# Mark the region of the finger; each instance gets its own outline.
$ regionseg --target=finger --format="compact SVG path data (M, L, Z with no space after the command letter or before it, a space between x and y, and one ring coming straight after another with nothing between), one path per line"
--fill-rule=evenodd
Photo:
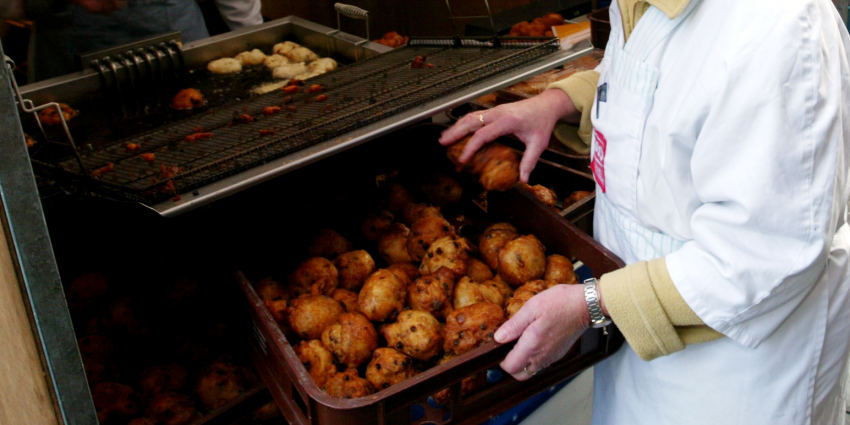
M522 335L517 343L500 365L507 373L512 374L525 373L523 369L527 368L532 373L536 371L535 367L540 367L535 361L536 355L540 349L542 340L536 327L529 327Z
M473 112L464 116L459 120L454 125L443 132L439 140L439 143L444 146L452 145L462 138L482 127L479 116L484 112L478 113Z
M528 301L515 315L498 329L494 336L495 341L503 344L514 340L520 337L525 330L531 325L536 318L536 308L528 307Z
M475 132L468 142L466 147L459 160L464 163L468 162L478 150L486 144L491 142L497 138L512 132L512 124L509 120L503 119L498 119Z
M530 175L543 152L547 146L546 142L539 140L529 141L526 146L520 165L520 180L524 183L528 183Z

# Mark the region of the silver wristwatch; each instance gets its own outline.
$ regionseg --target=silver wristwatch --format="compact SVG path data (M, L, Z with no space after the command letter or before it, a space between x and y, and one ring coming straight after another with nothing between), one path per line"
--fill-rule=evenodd
M591 322L590 326L593 328L602 328L605 335L608 335L607 326L613 322L610 319L604 316L599 300L600 299L597 288L597 278L591 278L584 281L584 288L585 296L590 316Z

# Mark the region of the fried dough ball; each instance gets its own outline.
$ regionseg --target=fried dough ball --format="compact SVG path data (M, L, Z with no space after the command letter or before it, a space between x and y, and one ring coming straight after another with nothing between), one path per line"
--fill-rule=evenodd
M430 203L441 206L451 204L460 200L462 196L463 190L459 183L455 179L443 174L438 174L422 185L421 189L428 199Z
M547 257L545 271L543 279L560 284L574 284L578 282L574 271L572 262L567 258L557 254Z
M308 252L311 257L323 257L332 260L339 255L353 250L353 246L351 242L335 231L330 229L321 229L313 238L309 245Z
M525 183L521 183L521 187L535 196L539 200L544 204L550 207L555 207L557 203L558 199L556 193L552 190L542 185L534 185L532 186Z
M264 304L273 318L278 324L282 324L286 323L286 313L288 306L289 302L288 298L275 301L264 301Z
M492 269L498 271L499 269L499 253L507 243L517 238L519 234L513 231L507 230L496 229L484 232L479 239L478 247L481 256L485 263Z
M435 273L423 276L416 280L413 284L408 287L408 306L412 309L431 313L434 317L444 319L452 310L452 296L455 283L455 277L453 272L446 268L442 268Z
M254 49L252 50L239 53L235 58L239 60L243 66L250 66L262 64L266 58L266 56L263 52L258 49Z
M38 116L39 120L43 125L52 126L61 124L59 112L55 107L49 107L39 111ZM65 103L58 103L65 121L69 121L75 117L78 112Z
M411 230L401 223L395 223L385 232L379 237L377 247L378 252L381 256L388 264L405 263L412 263L413 259L408 251L407 244Z
M508 318L513 317L530 298L546 290L548 286L546 281L540 280L536 280L527 283L518 288L513 295L513 297L508 300L505 310Z
M102 382L110 382L117 381L119 377L119 370L115 365L102 358L84 358L83 362L88 384L89 382L90 387Z
M486 371L464 378L461 383L461 388L462 398L471 395L486 385L487 381L487 372ZM450 400L450 396L449 387L433 395L435 402L440 405L446 405ZM454 355L446 355L438 361L438 365L443 364L458 356Z
M245 389L245 380L240 367L225 360L218 360L209 366L198 378L195 390L199 401L208 409L212 410L220 407L239 396Z
M197 411L193 400L189 397L185 395L172 392L166 392L155 395L149 402L146 412L146 416L156 419L163 425L185 425L190 423L200 416Z
M501 290L492 284L480 284L475 282L465 275L456 284L453 293L453 307L455 310L481 302L488 301L500 306L504 306L504 296Z
M281 66L290 64L292 62L288 58L279 54L273 54L265 57L263 63L265 67L272 70L276 68Z
M140 378L140 386L142 393L145 398L149 398L160 393L172 391L180 391L188 382L189 377L187 371L182 367L176 364L169 364L165 365L150 367L142 371Z
M367 217L361 224L361 230L365 239L369 241L377 241L381 235L389 229L395 219L394 215L388 211L379 211L370 213Z
M358 304L358 308L369 320L376 321L384 321L390 319L394 319L398 313L404 309L404 303L406 296L406 287L405 282L389 270L381 269L371 275L367 280L359 294Z
M454 235L454 230L450 223L443 218L433 217L426 217L415 222L411 229L411 233L407 242L407 247L411 257L415 262L422 261L427 251L434 242L441 238Z
M492 231L498 231L496 230L506 231L514 233L519 233L518 229L513 225L509 223L505 222L496 223L491 225L486 228L484 232L485 234Z
M284 42L273 45L273 53L280 55L284 55L287 53L300 46L299 44L289 41L284 41Z
M252 414L252 418L255 423L263 423L282 416L282 412L274 400L273 400L256 410Z
M434 241L428 249L423 259L419 270L422 275L434 273L444 267L448 268L454 273L456 278L464 277L467 272L467 264L469 260L469 252L471 248L469 243L466 239L455 236L446 236Z
M215 60L208 63L207 68L209 72L216 74L228 74L241 72L242 68L242 63L240 60L232 58L223 58Z
M391 271L399 278L401 273L406 277L408 282L412 282L420 276L419 269L414 263L394 263L387 267L387 270Z
M256 285L255 290L260 298L265 302L268 301L272 301L289 300L289 294L286 286L270 277L268 277L259 281Z
M101 323L106 330L122 332L132 335L140 335L146 331L146 327L137 317L132 306L131 301L127 298L122 298L115 301L108 306L105 312Z
M345 371L334 375L327 380L324 389L326 393L332 397L348 399L363 397L374 393L374 389L369 381L358 376L357 368L350 368Z
M302 62L298 62L280 66L273 70L273 77L277 79L290 79L300 74L304 73L309 72L309 68Z
M495 144L490 144L476 154L476 164L482 164L479 178L479 182L486 191L506 191L513 187L519 180L519 159L516 153L506 146Z
M471 278L474 282L483 283L489 280L493 279L494 275L491 269L484 263L474 258L470 258L467 263L467 276Z
M461 163L460 158L467 145L467 144L472 137L472 135L469 135L452 145L447 148L447 156L450 161L454 164L457 172L471 169L473 161L469 161L466 163Z
M402 221L407 225L411 225L423 218L430 217L443 218L440 207L432 206L425 204L420 204L412 203L405 206L402 210Z
M126 385L110 382L103 382L96 385L92 390L92 397L97 413L99 423L105 425L125 422L138 413L140 405L140 401L139 397L132 388Z
M332 353L326 349L320 340L302 341L295 345L293 348L299 359L307 370L310 376L319 388L322 388L330 377L336 373L336 368Z
M187 110L201 107L205 105L205 100L201 92L193 88L190 88L179 91L172 100L172 108L179 110Z
M299 46L281 54L287 57L294 62L310 62L318 59L318 55L317 55L309 49L303 46Z
M442 348L442 332L441 325L434 316L427 312L414 310L406 310L399 314L397 322L382 326L380 331L388 345L413 358L419 360L426 361L439 354Z
M388 185L389 191L389 195L387 201L387 209L393 213L398 213L405 207L410 204L414 204L415 202L412 194L404 187L398 184L392 183Z
M368 361L372 353L378 346L378 336L374 326L367 317L358 312L342 314L335 323L327 327L322 334L322 343L334 356L339 363L355 368Z
M331 293L331 298L335 299L341 303L346 313L357 312L358 294L349 290L338 288Z
M137 418L132 420L127 424L130 425L159 425L159 424L158 420L150 418L144 417L142 418Z
M107 336L98 334L91 334L78 339L78 346L83 360L92 359L96 359L101 360L109 358L114 353L114 345L112 339Z
M469 351L491 340L498 327L505 322L504 310L496 304L487 301L474 304L455 310L447 317L444 329L444 350L447 355L453 354L459 355Z
M319 58L309 63L308 67L315 72L319 72L323 73L335 70L338 65L334 59L330 58Z
M79 310L91 307L103 298L109 288L108 280L104 275L94 272L90 272L79 277L73 281L66 291L66 298L68 305L71 310Z
M343 312L343 308L340 302L324 295L310 295L298 299L292 300L289 306L286 310L286 317L291 328L296 334L307 340L319 339L324 329L334 323Z
M378 348L372 355L372 359L367 367L365 376L375 390L378 391L399 383L415 375L416 373L411 358L392 348Z
M563 203L563 207L566 208L580 201L591 194L593 192L585 191L574 191L569 197L565 199Z
M508 283L516 287L520 286L527 282L542 278L545 272L546 265L545 248L541 242L533 235L525 235L517 238L505 244L505 245L499 253L499 275Z
M345 253L339 256L333 261L339 273L339 287L357 292L363 285L365 281L376 269L375 263L369 253L364 250L358 250Z
M290 292L294 299L304 294L323 295L328 295L339 285L339 273L335 265L330 261L323 257L314 257L302 262L300 266L289 276Z
M495 275L493 279L483 282L485 285L493 287L497 289L502 293L504 300L508 300L514 293L514 288L507 284L499 275Z

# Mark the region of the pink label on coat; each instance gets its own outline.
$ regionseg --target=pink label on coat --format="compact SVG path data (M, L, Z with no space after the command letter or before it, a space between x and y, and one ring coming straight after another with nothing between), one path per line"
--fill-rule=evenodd
M597 130L595 130L596 148L592 159L591 166L594 178L604 194L606 193L605 174L604 163L607 146L607 141L604 135Z

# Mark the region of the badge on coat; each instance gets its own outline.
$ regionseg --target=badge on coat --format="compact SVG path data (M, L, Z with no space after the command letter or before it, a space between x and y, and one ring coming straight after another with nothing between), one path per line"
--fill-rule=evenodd
M603 193L606 193L605 173L604 164L607 147L607 141L604 135L599 130L594 130L594 134L596 143L596 148L594 152L591 164L591 170L596 181Z

